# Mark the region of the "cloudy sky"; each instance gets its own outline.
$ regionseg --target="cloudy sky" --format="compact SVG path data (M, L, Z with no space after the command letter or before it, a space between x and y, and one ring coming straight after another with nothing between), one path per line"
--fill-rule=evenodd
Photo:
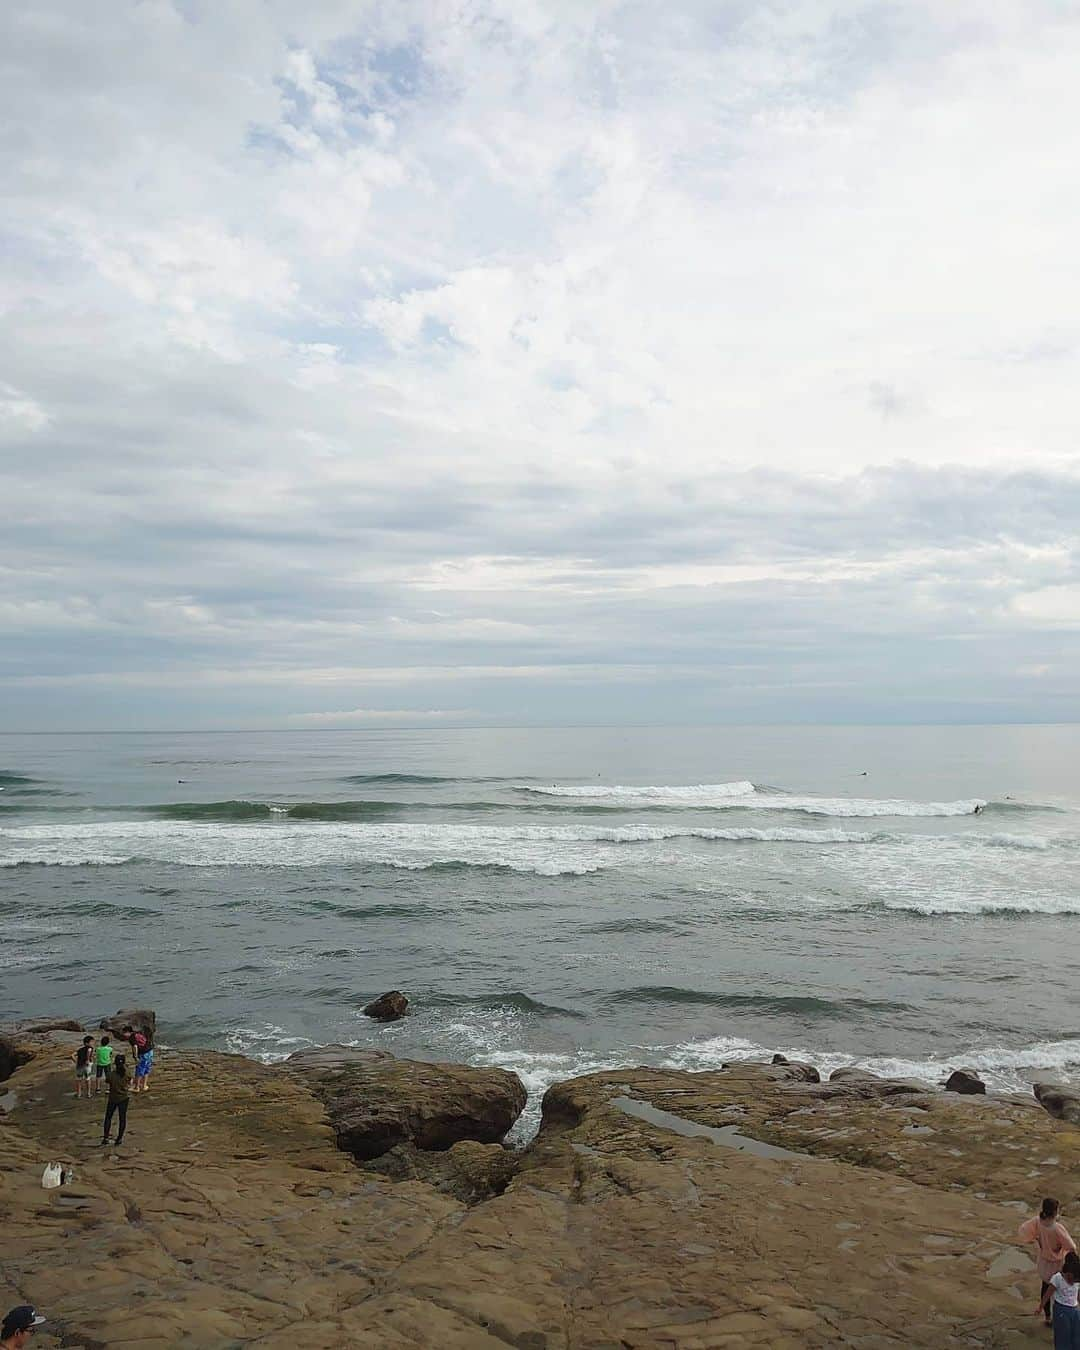
M1054 721L1080 718L1080 526L1079 6L1069 0L784 0L146 0L30 0L0 8L0 727L8 729L763 721Z

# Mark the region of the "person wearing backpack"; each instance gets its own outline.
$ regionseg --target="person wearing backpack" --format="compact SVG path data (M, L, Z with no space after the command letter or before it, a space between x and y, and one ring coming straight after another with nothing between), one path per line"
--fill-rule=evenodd
M123 1034L132 1047L135 1065L132 1092L149 1091L148 1077L153 1067L154 1053L152 1040L149 1028L144 1031L136 1031L129 1025L124 1027Z

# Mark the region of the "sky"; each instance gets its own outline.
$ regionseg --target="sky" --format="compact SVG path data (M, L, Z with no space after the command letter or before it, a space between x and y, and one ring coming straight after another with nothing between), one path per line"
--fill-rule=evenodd
M1080 721L1080 268L1077 263L1080 6L1072 0L784 0L227 0L25 0L0 11L0 730L807 722Z

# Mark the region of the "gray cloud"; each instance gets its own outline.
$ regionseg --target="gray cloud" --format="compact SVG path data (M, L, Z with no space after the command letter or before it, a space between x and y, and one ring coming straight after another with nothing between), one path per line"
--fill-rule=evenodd
M469 721L1066 719L1077 717L1080 481L1075 454L1077 333L1069 281L1078 188L1037 168L1062 158L1075 113L1080 24L1051 4L914 9L903 23L892 5L678 6L662 14L635 4L529 7L486 0L466 23L435 3L337 3L139 4L103 11L52 0L0 16L4 271L0 284L0 726L348 725Z

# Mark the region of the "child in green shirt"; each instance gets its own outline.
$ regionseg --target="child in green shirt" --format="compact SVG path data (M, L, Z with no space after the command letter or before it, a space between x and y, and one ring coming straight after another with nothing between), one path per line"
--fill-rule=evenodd
M95 1060L96 1068L94 1086L94 1096L98 1095L102 1080L106 1079L112 1064L114 1051L110 1043L110 1037L106 1035L102 1037L96 1051Z

